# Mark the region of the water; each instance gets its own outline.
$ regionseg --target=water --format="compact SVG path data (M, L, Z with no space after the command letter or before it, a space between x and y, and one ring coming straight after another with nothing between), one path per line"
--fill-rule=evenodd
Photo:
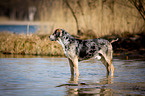
M26 35L27 31L27 25L0 25L0 31L7 31L15 33L20 33L18 34L22 33L25 33ZM34 25L29 25L29 31L30 33L34 33L34 32L38 31L38 30L40 26Z
M116 58L113 59L113 63L116 69L115 70L115 74L114 78L108 77L106 77L106 71L104 65L99 61L95 60L79 62L79 66L80 76L75 78L71 77L67 58L51 57L30 56L14 55L2 55L1 53L0 64L0 96L71 96L69 95L74 96L80 95L84 96L89 95L98 96L102 95L113 96L136 95L141 96L145 95L145 61L133 59L134 60L124 60Z

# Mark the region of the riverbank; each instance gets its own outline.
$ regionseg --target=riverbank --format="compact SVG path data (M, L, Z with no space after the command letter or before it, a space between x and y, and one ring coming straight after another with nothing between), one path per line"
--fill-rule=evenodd
M14 54L31 55L35 55L52 56L64 56L63 50L61 46L61 45L56 42L53 42L49 40L49 35L47 34L31 34L27 36L28 35L22 34L15 34L7 32L0 32L0 52L4 54ZM113 43L112 46L113 44L114 55L117 56L122 56L122 57L127 59L130 58L144 58L145 56L145 42L144 44L145 38L145 33L141 32L143 33L134 34L126 33L118 35L114 34L102 37L110 41L113 39L119 38L119 40L118 41ZM82 36L77 38L84 39L88 39L92 37Z

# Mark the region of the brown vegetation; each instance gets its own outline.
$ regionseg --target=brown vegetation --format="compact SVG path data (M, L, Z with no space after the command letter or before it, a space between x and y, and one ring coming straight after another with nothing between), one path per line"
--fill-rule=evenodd
M64 53L62 48L61 45L54 41L50 41L48 36L50 35L46 34L48 35L32 34L27 36L23 34L19 34L21 35L5 32L0 32L0 52L4 53L5 54L17 54L34 55L39 55L56 56L64 56ZM144 40L145 42L145 36L144 32L136 34L132 34L128 32L126 32L122 34L117 34L107 35L101 38L104 38L110 41L113 39L119 38L119 40L118 41L113 43L113 49L115 54L113 55L120 55L127 56L144 57L145 55L145 45ZM75 36L75 38L84 39L97 38L92 35L84 35L80 37L79 36Z
M145 32L136 33L136 34L134 33L132 34L128 32L124 32L126 33L116 34L114 34L102 37L109 40L110 40L114 38L119 38L119 40L118 41L113 43L112 46L113 44L113 49L115 54L113 55L120 55L118 56L122 55L123 58L125 56L126 59L131 58L139 58L137 59L142 58L144 59L145 55L145 42L144 44L145 38Z
M28 36L27 36L23 34L19 35L11 33L5 32L0 32L0 50L2 53L13 54L22 54L31 55L29 54L37 55L41 55L58 56L63 56L64 54L62 49L60 45L55 42L50 42L49 37L48 39L48 35L40 35L32 34Z

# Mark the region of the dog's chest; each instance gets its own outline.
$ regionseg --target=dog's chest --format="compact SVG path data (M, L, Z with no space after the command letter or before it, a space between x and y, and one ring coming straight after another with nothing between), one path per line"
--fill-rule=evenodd
M60 44L61 44L61 45L66 56L67 56L67 52L65 51L67 51L65 46L64 43L65 42L61 42L63 41L59 38L57 42Z
M76 49L78 48L76 48L78 44L75 43L78 43L71 39L65 40L61 40L59 37L58 41L59 45L60 43L62 47L64 52L67 57L72 57L72 58L77 55L76 53ZM72 42L71 43L71 41L72 41Z

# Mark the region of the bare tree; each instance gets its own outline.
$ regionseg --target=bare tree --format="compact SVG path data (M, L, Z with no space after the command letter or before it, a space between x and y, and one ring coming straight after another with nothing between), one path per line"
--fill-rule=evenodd
M114 19L115 17L114 12L114 8L115 0L111 0L110 9L111 9L112 17L112 28L115 33L115 28Z
M129 0L135 7L138 11L144 20L145 22L145 13L143 1L144 2L143 0Z
M64 0L66 4L70 10L75 20L77 29L77 34L80 34L81 30L80 32L78 20L75 13L73 9L70 5L68 1L69 0Z

